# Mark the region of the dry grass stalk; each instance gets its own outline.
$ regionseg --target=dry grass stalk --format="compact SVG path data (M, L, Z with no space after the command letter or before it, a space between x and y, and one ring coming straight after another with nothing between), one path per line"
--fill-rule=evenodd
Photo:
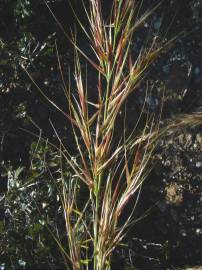
M148 11L139 18L137 16L138 12L136 1L126 0L114 0L109 21L105 22L102 17L101 0L89 0L90 6L89 12L84 6L90 27L90 32L81 25L89 40L92 49L96 57L96 62L84 54L78 47L74 38L70 40L75 48L75 69L74 74L78 98L72 95L71 86L67 87L63 79L65 92L69 106L70 113L61 112L71 121L80 162L73 160L71 155L61 142L61 155L74 172L76 177L67 185L64 180L60 191L67 231L68 245L68 253L67 257L73 270L89 269L89 265L93 265L93 270L110 270L111 257L114 250L124 237L127 230L131 223L132 215L135 209L136 203L123 224L119 225L120 218L132 196L138 199L138 193L150 169L150 160L159 138L183 126L202 124L201 114L197 114L187 117L181 117L159 130L159 124L154 121L153 116L148 117L145 126L140 134L136 134L136 128L127 138L124 131L117 144L115 129L115 124L120 111L129 95L134 92L153 62L172 44L173 40L161 44L154 39L149 48L143 47L138 57L134 60L131 54L132 38L134 33L155 10ZM85 75L82 71L79 58L80 52L97 72L97 83L93 85L97 96L97 101L93 103L88 98L85 82ZM88 189L89 197L82 207L78 207L77 188L78 182L85 185ZM54 102L50 101L55 107L61 111ZM59 59L59 67L62 71L61 65ZM87 215L91 215L90 219Z

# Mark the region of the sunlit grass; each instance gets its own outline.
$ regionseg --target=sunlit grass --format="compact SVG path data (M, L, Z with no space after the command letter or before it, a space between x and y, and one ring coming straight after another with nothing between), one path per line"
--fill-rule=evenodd
M146 116L146 121L141 131L136 125L128 136L126 129L126 119L122 130L116 131L116 124L119 114L130 94L136 91L137 87L144 78L148 70L157 58L171 46L176 37L166 42L158 42L154 37L149 46L143 46L138 56L134 60L131 50L134 41L133 37L135 32L155 10L156 7L139 17L138 8L134 2L129 0L114 0L110 16L107 22L103 20L100 0L91 0L89 10L84 7L89 24L89 29L85 28L77 17L80 25L87 37L94 56L94 60L88 56L77 46L76 37L68 37L75 49L74 60L74 74L76 93L73 93L71 84L67 85L64 77L57 47L58 63L61 74L65 96L67 100L69 113L65 112L46 96L42 90L35 84L44 97L66 117L71 123L78 155L76 159L72 158L71 153L67 150L52 123L53 128L60 143L59 150L61 158L61 175L62 185L57 188L63 207L68 242L67 247L62 245L58 237L54 236L68 262L66 266L75 270L88 269L93 265L93 270L109 270L111 266L111 259L113 252L122 241L128 229L133 223L133 215L138 200L141 187L151 169L150 162L159 139L189 125L197 125L202 123L202 117L200 113L187 116L181 116L171 121L166 126L160 127L160 114L157 120L150 112ZM80 59L81 55L95 70L96 74L93 86L97 100L93 102L88 96L88 87L86 75L86 71L81 68ZM64 165L70 167L75 175L69 183L65 182L63 175ZM88 191L88 198L80 204L79 189L83 184ZM135 201L134 206L125 214L125 210L132 197ZM126 218L120 222L123 213Z

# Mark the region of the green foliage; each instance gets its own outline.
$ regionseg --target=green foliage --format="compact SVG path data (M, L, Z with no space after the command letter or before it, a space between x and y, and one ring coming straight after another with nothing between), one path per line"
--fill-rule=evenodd
M55 177L58 173L58 157L51 147L47 143L39 142L33 142L31 148L31 165L29 171L21 166L14 171L11 166L7 168L8 180L8 190L4 199L5 217L0 223L1 240L0 241L0 251L1 263L5 263L5 269L9 269L14 266L14 269L62 269L63 265L60 254L58 250L57 245L50 232L56 235L59 234L62 242L65 239L64 228L62 221L63 212L61 208L56 185L61 181ZM70 174L66 171L66 178L70 179Z
M32 13L32 11L30 7L30 0L17 0L15 11L16 15L17 16L21 17L23 19L26 17L30 16Z

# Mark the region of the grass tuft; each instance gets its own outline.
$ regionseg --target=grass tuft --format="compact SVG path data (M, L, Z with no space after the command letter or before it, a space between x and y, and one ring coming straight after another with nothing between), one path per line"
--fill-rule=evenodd
M129 95L135 91L153 64L163 53L169 49L177 37L165 42L159 42L155 37L147 47L143 46L138 56L134 58L131 52L135 32L155 10L158 6L146 12L140 17L136 1L126 0L114 0L109 19L104 21L102 14L101 0L89 0L90 7L88 10L83 3L90 29L86 29L76 17L88 40L94 54L94 60L87 56L77 44L75 36L71 37L65 34L75 48L74 73L76 92L74 95L70 84L66 86L57 48L58 64L64 86L65 95L69 108L69 113L65 112L46 96L40 88L36 85L43 96L71 122L76 146L79 158L75 161L62 142L53 126L55 132L60 142L61 166L70 166L75 175L70 183L66 183L61 171L62 186L58 189L63 207L68 243L68 248L60 247L64 252L64 256L73 270L89 269L100 270L109 270L111 266L111 259L113 252L122 241L133 220L133 215L138 200L141 187L151 169L151 159L160 138L167 136L181 128L202 124L202 115L198 113L180 116L161 127L160 122L156 120L154 115L147 113L145 124L141 131L136 127L128 136L125 127L117 133L116 125L120 113ZM80 60L81 55L96 70L96 76L94 86L96 101L90 100L88 96L88 85L86 85L86 74L81 67ZM88 190L86 199L80 206L78 187L83 185ZM136 198L136 202L130 212L125 213L126 207L132 198ZM127 217L124 222L120 222L123 212ZM25 70L30 77L29 72Z

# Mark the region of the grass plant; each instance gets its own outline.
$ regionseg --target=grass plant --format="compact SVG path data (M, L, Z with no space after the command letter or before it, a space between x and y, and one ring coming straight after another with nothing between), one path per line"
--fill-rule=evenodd
M113 251L120 245L127 231L134 221L133 216L137 203L142 184L150 171L152 158L159 139L163 136L168 136L179 128L183 128L189 125L199 125L202 121L202 117L199 112L190 116L181 116L169 122L164 126L160 126L160 118L150 113L146 113L146 120L141 130L138 123L143 114L144 104L135 128L128 134L126 126L127 120L125 119L122 129L117 130L116 125L126 101L131 93L135 92L154 62L163 53L170 47L176 38L165 42L153 38L150 43L142 46L138 56L134 57L131 51L133 44L135 32L156 9L149 10L140 16L136 1L126 0L114 0L108 21L103 20L101 0L89 0L89 10L83 5L89 24L89 29L85 28L78 18L78 22L86 35L95 58L88 57L77 44L75 36L69 38L75 50L75 64L74 75L76 92L72 92L72 85L66 83L62 69L58 50L58 65L61 72L64 91L68 105L68 111L64 111L45 95L43 91L36 85L45 98L49 100L51 104L64 114L71 123L78 155L75 159L65 146L53 125L54 130L60 143L58 148L61 156L61 184L58 188L58 193L61 199L66 227L67 239L67 246L62 245L58 237L54 236L65 258L67 269L80 270L110 270ZM82 69L80 61L81 55L94 68L96 75L93 84L95 100L90 100L88 90L86 71ZM63 174L63 166L69 166L74 174L71 181L67 183ZM81 204L80 197L82 185L86 195ZM130 210L126 207L133 197L134 204ZM150 92L147 88L145 96Z

